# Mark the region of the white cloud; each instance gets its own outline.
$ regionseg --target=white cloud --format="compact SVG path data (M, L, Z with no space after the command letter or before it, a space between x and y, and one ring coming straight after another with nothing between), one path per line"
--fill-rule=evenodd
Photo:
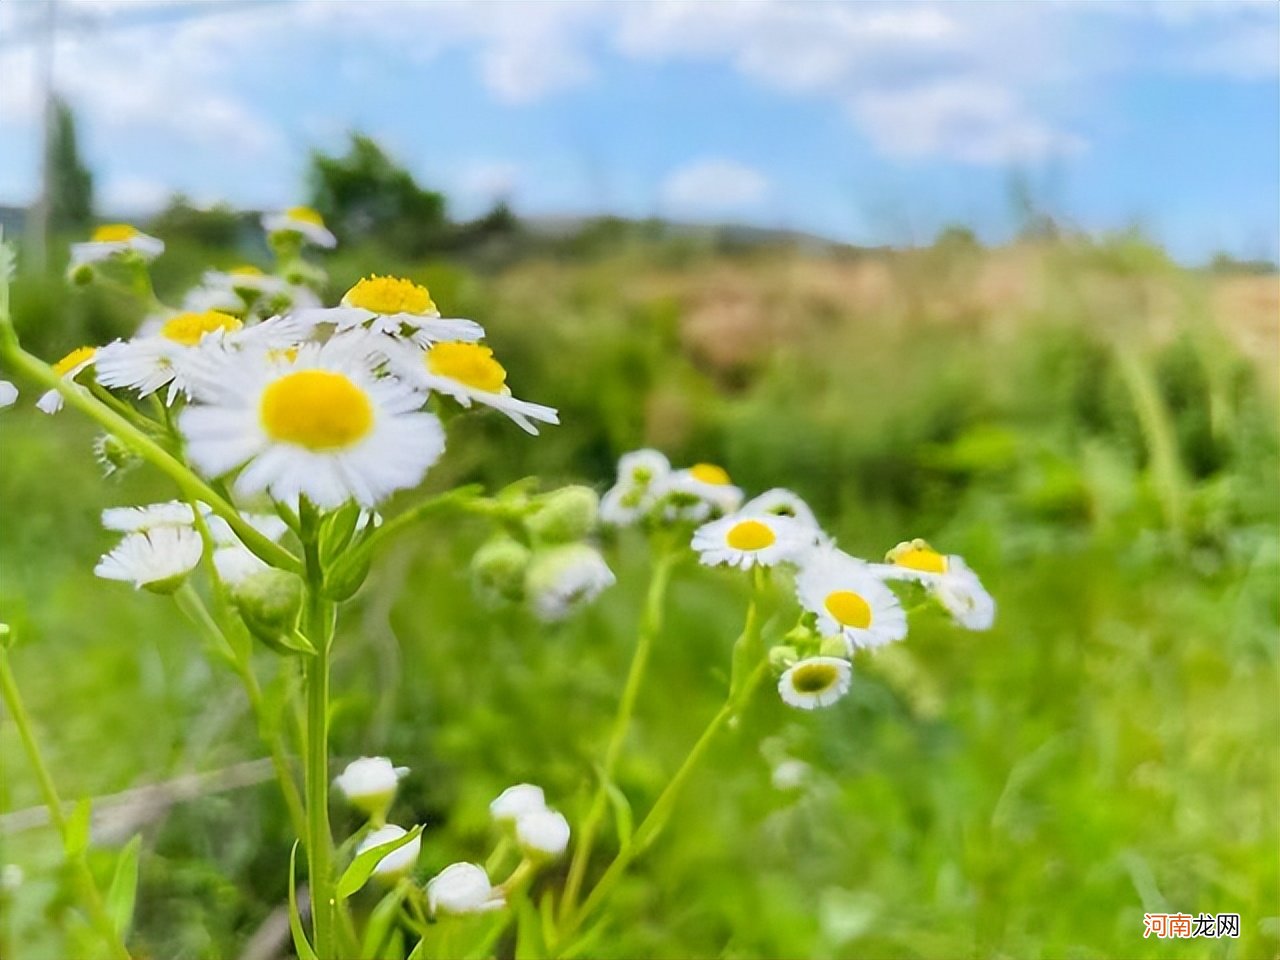
M745 209L756 207L767 197L770 187L768 179L757 170L731 160L710 158L694 161L671 172L664 180L660 188L660 198L666 212L678 215L715 215L739 213Z

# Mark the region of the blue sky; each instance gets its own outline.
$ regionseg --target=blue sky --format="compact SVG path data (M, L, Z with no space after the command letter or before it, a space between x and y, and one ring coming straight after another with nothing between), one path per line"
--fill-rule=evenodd
M77 109L104 210L144 213L177 189L199 200L277 207L300 199L307 149L340 147L351 128L373 133L425 182L448 191L456 214L469 216L503 195L521 212L538 215L607 212L783 226L867 244L925 242L944 224L963 221L996 242L1015 229L1008 191L1015 170L1028 179L1044 207L1074 226L1098 232L1140 223L1186 261L1200 261L1216 250L1275 259L1280 251L1280 5L1269 3L781 3L397 3L309 0L249 4L163 0L60 0L56 84ZM0 202L26 202L36 190L38 76L33 27L44 11L32 0L0 4Z

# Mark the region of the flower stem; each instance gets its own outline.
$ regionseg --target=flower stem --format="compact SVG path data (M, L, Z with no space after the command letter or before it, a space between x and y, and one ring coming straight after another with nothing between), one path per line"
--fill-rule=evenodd
M39 748L31 723L9 663L9 652L0 646L0 694L17 728L24 748L35 774L43 798L53 823L69 848L68 825L57 791ZM102 937L112 956L121 960L129 960L130 955L106 908L103 898L81 849L69 855L92 923Z
M600 781L587 814L580 828L560 907L561 921L571 915L576 906L596 835L608 805L608 791L628 732L655 638L661 630L665 600L672 570L680 556L676 550L666 547L655 560L651 576L642 620L633 656L600 773Z

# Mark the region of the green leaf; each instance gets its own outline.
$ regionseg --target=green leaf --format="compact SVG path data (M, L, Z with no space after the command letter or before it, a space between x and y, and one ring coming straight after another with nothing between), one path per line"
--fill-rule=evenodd
M300 842L296 840L291 850L290 863L290 875L288 904L289 910L289 922L295 949L299 960L319 960L318 956L308 941L297 906L296 889L296 852Z
M539 909L541 921L541 927L542 943L547 944L554 942L556 933L556 922L553 896L549 890L543 896L539 903Z
M615 828L621 846L625 848L630 844L633 833L633 813L629 802L625 795L617 785L609 781L605 781L603 785L614 811Z
M517 935L515 947L515 960L542 960L546 957L547 951L541 935L541 919L537 910L527 897L521 896L515 906L517 918Z
M76 858L86 850L89 842L92 812L92 803L90 798L84 798L77 802L71 813L67 818L64 836L64 846L66 854L69 858Z
M118 857L112 879L106 895L106 906L114 927L122 940L127 937L132 924L135 905L139 871L139 853L142 838L140 834L134 836L125 846Z
M406 960L423 960L426 956L426 938L422 937L418 942Z
M363 887L380 861L388 854L406 845L419 836L423 828L419 825L400 837L369 849L356 856L344 872L337 885L336 896L339 900L347 899Z
M372 910L365 928L360 951L361 957L382 957L392 931L395 927L400 907L408 891L407 886L402 883L396 885Z
M343 552L350 543L360 516L361 509L355 501L350 501L341 508L328 514L321 523L319 542L319 550L322 563L326 566Z

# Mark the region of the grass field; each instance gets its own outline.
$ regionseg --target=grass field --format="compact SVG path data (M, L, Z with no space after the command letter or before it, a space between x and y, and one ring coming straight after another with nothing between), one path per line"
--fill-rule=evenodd
M573 264L541 259L483 272L448 264L407 265L448 313L483 320L519 394L559 407L564 425L534 442L498 418L467 416L451 423L450 452L427 480L433 488L474 480L494 488L527 475L607 487L617 454L646 443L682 462L717 460L749 491L789 486L806 498L846 551L873 558L914 535L967 558L1000 604L994 631L966 634L940 617L922 620L905 644L856 660L853 693L832 709L802 716L764 694L698 775L667 831L620 889L615 923L594 949L603 957L1273 957L1280 954L1280 711L1276 277L1218 278L1181 269L1135 237L985 251L969 245L863 258L640 247ZM619 582L591 609L552 631L518 613L489 611L467 590L467 562L484 534L476 522L440 516L396 543L339 627L332 734L336 758L382 752L413 768L394 813L399 822L425 822L423 871L486 853L487 801L512 782L537 781L576 824L583 811L631 653L649 562L648 546L632 532L605 543ZM29 406L0 414L0 615L21 638L12 660L64 796L100 796L262 756L236 678L212 664L173 605L91 576L109 540L96 521L102 507L170 497L164 481L144 469L104 482L87 451L95 431L69 411L49 420ZM286 897L290 831L271 783L185 799L147 820L134 942L139 957L231 957ZM743 580L690 561L681 568L619 782L635 811L644 812L719 702L745 603ZM19 958L63 957L77 942L52 831L40 828L2 834L0 861L20 864L26 877L4 912L2 954ZM29 280L14 292L25 338L48 357L122 324L108 303ZM1143 912L1239 912L1239 940L1144 941ZM40 799L10 724L0 730L4 810L33 807ZM381 262L357 250L331 264L336 289ZM185 279L180 251L162 284Z

